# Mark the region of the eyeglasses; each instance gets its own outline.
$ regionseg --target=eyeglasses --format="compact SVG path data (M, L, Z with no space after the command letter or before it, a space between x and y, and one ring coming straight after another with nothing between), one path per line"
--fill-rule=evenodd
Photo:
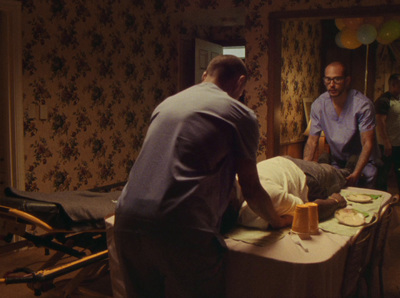
M324 77L322 78L325 85L326 83L327 85L331 83L332 81L336 84L340 84L344 82L345 78L344 76L339 76L341 77L336 77L332 78L328 77Z

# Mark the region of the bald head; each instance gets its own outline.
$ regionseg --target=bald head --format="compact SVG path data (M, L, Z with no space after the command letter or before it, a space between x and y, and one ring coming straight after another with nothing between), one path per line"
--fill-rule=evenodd
M341 76L346 77L348 76L348 72L346 67L342 62L336 61L335 61L326 66L325 71L329 68L329 69L332 68L336 69L337 71L341 73Z

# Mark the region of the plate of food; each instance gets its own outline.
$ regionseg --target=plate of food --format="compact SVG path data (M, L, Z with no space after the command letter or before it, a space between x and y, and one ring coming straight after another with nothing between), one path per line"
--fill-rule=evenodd
M364 224L365 222L365 218L363 214L351 208L344 208L337 210L335 213L335 217L339 222L339 223L350 226L360 226Z
M365 203L370 202L372 201L372 197L370 195L362 194L348 194L346 197L347 200L354 202L361 203Z

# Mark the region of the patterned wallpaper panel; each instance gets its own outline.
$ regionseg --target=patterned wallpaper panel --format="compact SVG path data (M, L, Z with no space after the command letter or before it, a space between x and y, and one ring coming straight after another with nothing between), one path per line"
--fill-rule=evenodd
M23 44L24 105L27 111L33 105L38 113L40 105L44 105L48 110L47 119L29 118L26 111L24 120L26 163L26 189L43 191L70 190L125 180L143 141L150 115L155 105L176 90L176 80L172 75L176 70L177 51L171 36L172 30L168 15L162 1L63 1L39 1L23 1Z
M359 0L283 0L279 1L263 0L198 0L194 1L168 0L20 0L22 4L23 52L24 138L26 190L47 192L65 190L84 189L125 180L139 151L148 126L151 113L157 104L177 90L178 71L178 42L181 35L187 38L197 37L212 40L246 37L246 60L251 76L246 88L246 101L259 117L260 133L259 159L264 159L267 141L268 57L269 53L268 16L271 11L348 7L362 5ZM315 73L314 64L309 53L307 60L300 59L300 55L285 58L287 95L282 105L282 114L288 122L283 123L281 135L284 142L298 140L304 127L301 97L313 90L313 82L307 78L295 77L299 69L306 69L311 76ZM211 29L182 23L175 18L176 14L195 9L213 9L234 7L241 6L246 14L246 28L225 29L221 28ZM288 29L288 37L292 34L317 37L319 33L306 23L299 23ZM305 54L312 45L304 41L296 45ZM367 5L385 4L390 0L370 0ZM289 51L295 50L287 39ZM39 116L40 105L45 115Z
M309 21L299 20L289 20L282 23L282 71L281 94L281 119L283 120L281 124L281 144L286 144L305 140L303 134L307 124L305 120L303 100L306 96L315 99L319 94L319 88L321 75L320 66L321 63L319 51L321 39L321 26L318 20Z
M219 39L243 37L243 28L218 28L212 30L178 22L173 16L188 9L213 9L223 5L236 6L242 1L207 1L153 0L149 1L73 0L36 0L22 1L23 55L23 69L25 177L26 190L43 192L84 189L126 180L129 171L141 147L153 108L166 97L177 92L178 47L179 34L191 38ZM48 112L44 116L39 113L41 107Z

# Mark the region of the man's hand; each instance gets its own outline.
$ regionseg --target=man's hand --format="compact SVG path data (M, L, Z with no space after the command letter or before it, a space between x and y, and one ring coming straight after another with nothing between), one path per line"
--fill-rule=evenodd
M289 215L282 215L284 216L280 216L281 220L281 224L280 228L284 227L289 226L292 224L293 220L293 216Z
M357 183L359 179L360 176L361 175L355 172L351 173L348 177L347 175L346 180L347 181L346 186L355 186Z
M335 203L336 201L338 205L338 209L341 208L343 208L347 206L347 202L346 200L341 194L337 193L333 193L329 198L330 199L335 200Z
M337 209L343 208L347 206L347 202L343 196L338 193L334 193L331 195L326 199L318 199L314 201L314 202L318 204L319 217L320 220L324 220L330 218L334 213Z
M387 142L384 146L384 155L388 157L392 155L392 146L390 142Z

